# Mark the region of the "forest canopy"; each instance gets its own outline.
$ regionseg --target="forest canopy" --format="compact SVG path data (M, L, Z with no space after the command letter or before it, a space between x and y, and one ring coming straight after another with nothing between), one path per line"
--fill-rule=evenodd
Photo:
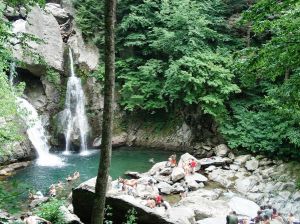
M296 0L281 1L277 0L241 1L229 0L208 0L204 1L188 0L165 0L143 1L120 0L118 4L117 35L117 81L121 97L120 103L126 111L157 111L162 109L168 111L196 105L201 107L202 113L211 116L217 121L220 131L225 137L231 147L250 150L256 152L282 156L295 157L299 156L300 137L299 126L299 109L300 35L299 24L300 2ZM77 21L83 31L86 38L102 47L103 41L100 37L103 30L103 3L93 0L75 0L78 17Z

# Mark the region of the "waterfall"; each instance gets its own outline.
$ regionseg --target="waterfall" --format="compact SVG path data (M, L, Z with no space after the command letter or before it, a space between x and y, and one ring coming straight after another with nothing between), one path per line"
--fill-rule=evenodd
M64 115L64 119L66 126L65 133L66 145L65 154L69 154L71 141L75 139L76 134L80 136L80 141L81 153L86 154L87 152L87 142L86 140L89 129L88 122L85 112L85 96L82 87L80 78L76 77L74 70L74 65L72 51L70 48L69 51L70 75L67 84L67 90L66 95Z
M17 102L19 106L21 116L26 124L27 126L27 131L26 131L29 138L29 139L38 153L38 157L37 164L41 166L62 166L63 164L62 160L58 157L49 153L49 151L50 147L49 147L45 133L45 130L40 119L36 110L28 101L22 98L17 97Z
M11 62L10 67L9 82L9 83L12 89L14 85L14 80L16 73L16 64L13 60L13 62Z

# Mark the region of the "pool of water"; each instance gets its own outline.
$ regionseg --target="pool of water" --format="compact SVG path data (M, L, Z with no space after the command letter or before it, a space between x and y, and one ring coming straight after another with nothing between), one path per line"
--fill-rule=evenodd
M53 167L39 166L35 163L28 167L17 172L17 174L10 178L9 181L16 181L20 183L24 183L29 187L35 190L39 190L45 193L51 184L56 183L60 180L64 182L66 177L76 171L80 171L80 179L76 182L82 182L96 176L97 174L99 159L99 150L90 151L89 155L83 156L79 154L72 154L68 155L58 154L63 160L65 165L61 167ZM127 170L142 172L148 171L152 167L153 163L149 162L152 157L155 162L166 161L172 152L158 150L154 150L139 148L124 147L112 151L112 161L110 173L113 179L124 174Z

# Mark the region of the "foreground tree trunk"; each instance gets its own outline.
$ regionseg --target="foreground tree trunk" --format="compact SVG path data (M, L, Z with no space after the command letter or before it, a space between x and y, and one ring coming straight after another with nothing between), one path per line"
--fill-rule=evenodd
M103 113L102 136L101 146L100 161L98 171L95 190L95 196L92 214L91 223L94 224L102 224L104 220L104 214L106 195L110 164L111 164L111 157L112 145L111 141L112 137L113 111L114 92L115 78L115 45L114 40L115 30L116 0L105 0L105 75L104 98L104 109Z

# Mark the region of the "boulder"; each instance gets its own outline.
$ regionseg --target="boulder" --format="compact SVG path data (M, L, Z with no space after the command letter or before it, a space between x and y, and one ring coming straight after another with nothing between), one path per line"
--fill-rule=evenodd
M160 162L153 165L151 169L147 172L148 174L153 176L154 175L157 173L158 173L163 169L166 167L167 161L162 161L164 162Z
M249 159L250 161L251 155L240 155L242 156L237 156L234 161L234 163L238 164L239 165L244 165Z
M173 192L173 187L169 184L165 182L161 182L156 185L156 186L159 190L161 193L166 194L171 194L169 193Z
M208 158L204 158L200 160L200 164L203 166L207 167L213 165L217 166L224 165L226 161L225 162L224 158L216 156L215 156Z
M34 6L28 14L25 26L25 32L23 28L17 29L15 25L15 31L19 32L23 32L31 35L43 41L26 40L26 44L28 45L29 49L23 49L21 44L14 45L13 50L13 54L16 58L24 63L26 69L28 69L33 75L40 76L46 72L48 66L58 71L63 71L63 50L64 48L59 25L56 20L52 14L47 13L37 6ZM44 63L40 63L40 60L37 60L37 58L33 58L32 55L37 55L43 59ZM24 22L19 21L19 26L23 25Z
M160 175L167 176L171 174L173 169L174 168L168 167L164 168L159 172Z
M258 179L254 176L249 176L251 177L246 177L239 179L237 179L235 183L236 186L236 190L240 192L245 194L249 192L252 188L258 184Z
M250 218L252 218L256 216L257 215L257 211L261 208L254 202L243 198L237 197L233 197L229 202L228 204L232 210L237 212L237 214L243 216L247 216Z
M226 188L230 188L233 184L234 173L233 172L229 172L225 170L219 169L217 169L208 174L208 178L211 180L216 182L220 184L224 187Z
M216 200L212 201L197 195L193 194L192 196L188 195L189 196L185 198L180 201L177 205L180 206L188 207L193 209L195 213L195 216L196 220L199 220L207 218L212 217L226 216L229 213L230 209L226 202L227 201L220 200Z
M253 158L253 159L247 161L245 165L246 169L249 171L254 171L258 168L259 164L259 161Z
M60 4L52 3L47 3L45 7L45 10L53 15L56 19L59 24L62 24L66 22L69 18L69 15L63 8L62 9Z
M196 165L195 171L196 171L200 170L201 166L200 162L193 156L188 153L183 154L180 158L180 159L178 163L178 167L183 167L185 163L186 164L190 162L189 161L193 159L197 162L197 167Z
M158 223L163 224L170 224L176 222L171 222L165 214L162 214L154 209L152 209L143 205L143 201L141 199L137 199L132 196L128 195L115 195L108 192L106 199L106 204L112 208L112 211L118 211L113 213L113 223L121 223L125 221L125 217L127 213L130 209L134 208L137 213L136 215L139 221L139 223L150 224ZM94 197L95 183L95 178L83 183L73 190L72 203L74 208L74 212L80 219L84 223L90 223L90 219L91 217ZM175 220L175 218L171 220Z
M210 172L216 169L217 167L213 165L210 166L205 169L205 171Z
M13 33L22 33L26 32L26 21L22 19L19 19L15 21L12 24L12 29Z
M38 206L43 203L47 202L49 199L48 197L41 197L43 198L36 199L32 201L31 201L29 206L30 208L34 208Z
M230 151L230 149L224 144L219 144L221 145L216 146L214 150L215 155L218 156L223 157L227 156Z
M65 224L84 224L80 221L79 217L74 214L71 213L65 206L61 206L60 209L60 210L62 214L62 218Z
M193 180L198 183L203 182L207 182L208 180L208 178L198 173L196 173L189 175L185 176L185 179L188 180L188 179Z
M192 209L187 207L179 206L181 207L175 207L170 209L170 221L175 224L195 224L196 222L195 223L194 213Z
M173 190L172 194L173 193L177 193L184 192L185 189L184 188L181 183L177 183L179 182L175 183L173 186L172 184Z
M185 177L185 173L183 168L177 167L175 167L172 172L171 176L171 180L174 182L176 182L184 178Z

